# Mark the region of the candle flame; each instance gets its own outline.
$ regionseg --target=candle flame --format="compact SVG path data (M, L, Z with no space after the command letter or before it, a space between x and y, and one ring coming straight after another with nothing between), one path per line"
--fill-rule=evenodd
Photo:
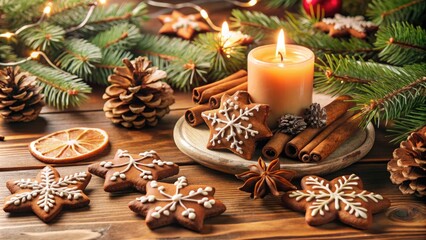
M281 59L282 62L285 55L286 55L285 42L284 32L282 28L279 33L278 38L276 50L276 57L280 57Z
M225 20L222 25L222 28L221 33L222 39L226 39L229 38L230 33L228 24Z

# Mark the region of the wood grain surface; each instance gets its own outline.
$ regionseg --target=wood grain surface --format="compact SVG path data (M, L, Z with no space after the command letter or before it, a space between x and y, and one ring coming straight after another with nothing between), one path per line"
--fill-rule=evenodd
M315 239L347 239L351 238L366 239L376 238L385 239L426 239L426 208L422 199L401 194L396 186L391 183L385 164L392 155L393 145L389 144L383 129L377 129L375 143L371 151L360 162L324 177L331 179L339 175L354 173L359 175L364 181L365 189L379 193L393 201L389 210L374 216L373 227L366 231L358 230L336 222L317 227L308 226L305 222L303 214L291 211L281 206L278 199L274 197L251 201L248 194L237 189L242 183L233 176L208 169L196 163L178 150L173 141L173 129L176 122L183 114L185 109L193 105L188 94L176 92L176 102L170 114L166 116L156 128L139 130L129 130L115 126L106 119L102 110L103 102L101 98L104 88L95 87L88 103L79 108L60 111L50 108L45 108L39 119L32 123L18 124L8 124L0 121L0 135L6 136L6 140L0 143L0 203L4 204L4 198L10 193L4 185L7 180L34 177L44 164L32 157L27 149L28 144L34 139L55 131L78 126L103 128L110 136L110 147L103 155L82 162L57 167L61 174L68 174L87 169L87 165L93 162L111 159L115 151L120 148L133 152L155 149L163 159L176 162L181 166L180 175L185 175L190 183L213 185L216 189L216 197L225 203L228 209L223 215L206 220L203 233L196 233L175 225L162 228L152 231L147 228L142 218L129 210L127 203L142 194L135 192L107 193L102 190L103 179L94 176L87 188L86 192L91 200L89 207L73 210L66 210L54 221L48 224L44 223L31 213L10 214L0 211L0 239L74 239L129 239L176 238L248 239L271 238L281 239L286 238ZM229 17L231 6L224 4L217 11L217 3L205 5L214 21L218 23ZM145 31L155 32L160 25L154 18L146 26ZM150 14L165 10L149 7ZM282 10L266 10L273 14L283 14ZM164 180L172 183L177 176ZM265 11L260 7L255 9Z

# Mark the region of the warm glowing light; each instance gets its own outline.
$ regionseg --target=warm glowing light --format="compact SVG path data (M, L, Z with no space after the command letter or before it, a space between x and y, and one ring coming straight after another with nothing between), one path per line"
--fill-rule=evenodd
M228 24L225 20L222 25L221 36L223 41L224 40L225 40L230 37L230 33Z
M251 0L247 3L249 6L253 6L257 4L257 0Z
M14 35L16 34L9 32L5 32L7 33L0 34L1 37L6 38L10 38Z
M276 57L280 57L281 59L282 62L285 55L286 55L285 42L284 32L282 28L279 33L278 38L276 49Z
M49 14L51 11L51 7L52 9L51 5L53 5L49 2L47 6L44 8L43 13L45 14Z
M35 51L31 53L30 57L33 59L39 58L37 57L41 54L39 53L41 52Z
M100 5L101 4L105 4L106 2L106 0L99 0Z
M203 9L201 9L200 12L201 16L205 19L209 18L207 11L206 11Z

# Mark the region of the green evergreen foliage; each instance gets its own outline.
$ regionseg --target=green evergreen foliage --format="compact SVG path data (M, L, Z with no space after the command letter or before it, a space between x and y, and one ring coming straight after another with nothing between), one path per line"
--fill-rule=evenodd
M96 66L92 65L95 63L99 63L102 57L101 49L96 46L83 39L70 39L65 42L65 50L58 58L56 62L62 69L70 73L75 74L81 77L91 75L92 69Z
M412 107L411 111L395 120L393 126L388 130L393 138L392 142L398 143L404 140L409 136L411 132L418 131L421 127L426 125L426 97L420 97Z
M108 76L112 74L114 68L118 67L123 65L122 59L126 58L131 59L133 58L133 54L127 51L108 48L109 49L102 49L101 55L102 55L101 61L97 63L93 63L94 67L92 70L92 74L88 75L86 79L90 82L94 83L98 83L104 85L108 85Z
M368 16L377 24L389 24L393 23L397 21L407 21L412 23L416 23L420 24L425 20L426 4L426 0L373 0L369 5L366 14Z
M42 92L45 96L46 103L57 108L62 109L72 106L76 106L87 98L87 94L91 92L91 88L80 78L76 76L38 63L34 61L30 61L21 65L22 69L37 77L37 84L42 87Z
M19 37L24 41L25 45L32 49L37 50L45 51L54 49L58 49L62 47L65 36L65 32L63 28L59 26L49 24L44 22L39 25L39 26L32 28L27 29L20 33Z
M283 7L285 8L290 7L301 1L298 0L268 0L266 5L272 8Z
M396 23L381 27L377 33L377 40L374 45L382 51L379 54L380 59L391 64L400 65L412 64L417 62L426 61L426 30L425 30L418 26L416 27L411 24L404 22L394 22Z
M109 48L127 50L132 49L141 39L141 35L139 31L138 27L132 24L124 23L120 23L122 24L116 25L105 31L101 32L94 37L90 42L101 48Z

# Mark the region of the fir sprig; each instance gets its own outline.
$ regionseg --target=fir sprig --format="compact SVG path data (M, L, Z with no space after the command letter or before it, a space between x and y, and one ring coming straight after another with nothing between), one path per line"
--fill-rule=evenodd
M369 5L366 14L377 24L390 24L397 21L407 21L413 23L421 23L425 16L424 14L426 10L426 0L373 0Z
M411 24L404 22L396 22L390 25L381 27L377 33L377 40L374 45L382 51L378 54L382 60L394 65L405 65L420 62L426 60L426 30L425 30L418 26L416 27Z
M30 61L21 65L22 69L37 77L37 82L42 88L42 92L45 96L45 101L50 105L60 109L67 108L71 106L77 106L87 99L87 94L91 92L91 89L82 79L63 71L58 70L45 66L34 61Z
M411 108L410 112L400 117L394 121L394 125L388 130L393 138L391 142L398 143L406 139L410 134L412 132L418 131L422 127L426 125L426 97L420 97L416 102Z
M426 65L414 65L404 68L402 68L395 74L387 76L382 76L380 80L374 82L367 86L361 86L360 89L362 93L354 93L354 99L357 104L354 110L360 110L363 116L363 121L364 127L369 121L374 121L379 125L381 121L388 121L410 113L413 106L415 106L418 100L426 95Z
M296 4L297 3L299 3L299 0L268 0L267 2L267 6L273 8L283 7L286 8L290 7Z
M141 35L138 28L134 24L123 23L112 27L108 30L101 32L94 37L90 42L101 48L110 48L117 49L128 50L135 46L141 39Z
M63 28L59 26L54 25L44 22L38 26L33 28L28 29L21 32L19 37L21 37L25 44L32 49L44 51L54 49L52 50L58 49L62 47L65 36L65 32Z
M99 63L102 57L101 50L96 46L83 39L70 39L65 42L65 47L64 51L58 58L56 62L58 66L67 71L73 74L83 77L87 76L91 74L94 67L93 63Z

